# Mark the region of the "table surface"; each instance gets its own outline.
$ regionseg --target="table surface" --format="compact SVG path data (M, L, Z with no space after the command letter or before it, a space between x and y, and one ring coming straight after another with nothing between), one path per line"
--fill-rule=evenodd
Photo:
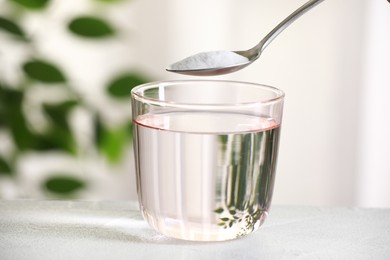
M116 259L249 259L390 259L390 209L331 208L282 206L274 206L264 225L256 232L244 238L223 242L189 242L168 238L153 231L142 218L136 203L120 201L110 202L15 200L17 201L0 201L0 259Z

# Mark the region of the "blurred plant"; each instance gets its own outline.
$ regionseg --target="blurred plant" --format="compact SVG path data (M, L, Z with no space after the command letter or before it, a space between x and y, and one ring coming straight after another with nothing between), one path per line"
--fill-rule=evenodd
M0 154L0 176L15 178L18 160L23 153L31 151L42 153L57 151L69 154L76 157L80 155L79 145L69 121L69 114L76 108L82 107L88 110L93 116L94 142L96 150L107 158L110 163L116 164L121 161L124 149L131 142L132 128L130 117L127 124L111 127L107 127L98 111L85 101L76 88L70 86L67 76L55 61L45 59L34 54L35 56L29 58L20 64L21 76L20 85L12 86L0 77L0 131L6 132L11 138L15 148L11 154ZM56 103L42 103L42 110L50 125L43 131L38 131L32 127L27 118L28 111L26 111L25 101L30 89L35 87L37 82L48 87L54 86L64 88L71 94L69 99ZM29 48L33 49L35 39L29 36L19 22L25 12L36 12L42 11L50 5L50 0L8 0L7 4L19 9L12 15L5 16L0 14L0 33L6 34L14 40L23 43ZM68 32L77 37L81 37L89 41L94 41L109 37L113 38L117 36L117 30L105 18L90 16L76 16L69 23L64 25ZM87 187L87 183L83 180L65 172L58 173L54 172L41 184L44 189L53 195L66 196L71 195L83 188ZM129 71L113 77L107 86L106 91L116 102L128 102L131 88L139 84L149 81L146 77L138 73ZM93 0L115 5L119 0Z

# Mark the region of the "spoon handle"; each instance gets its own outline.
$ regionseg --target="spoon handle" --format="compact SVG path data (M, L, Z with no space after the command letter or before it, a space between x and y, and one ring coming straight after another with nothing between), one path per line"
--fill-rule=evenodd
M281 22L271 31L261 40L262 41L250 50L255 51L256 51L258 56L262 53L262 52L269 44L271 42L286 28L297 19L312 8L319 4L320 3L325 0L310 0L296 10Z

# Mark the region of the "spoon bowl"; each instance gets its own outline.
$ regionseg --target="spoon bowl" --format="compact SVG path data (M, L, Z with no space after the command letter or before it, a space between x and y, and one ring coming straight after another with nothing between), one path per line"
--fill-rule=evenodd
M190 68L192 69L184 68L175 68L174 64L166 69L167 71L176 73L180 74L196 76L214 76L232 73L242 69L243 68L251 64L254 60L247 59L247 61L221 66L216 67L200 68ZM244 57L247 57L244 55L246 51L235 51L232 53L235 53L240 55ZM187 58L187 59L192 58L196 59L196 57L200 54L196 54ZM214 52L203 52L202 55L212 55L210 54Z
M166 69L167 71L182 74L196 76L216 76L235 72L244 68L252 63L259 58L261 54L268 45L286 28L298 18L324 0L310 0L296 10L281 22L258 43L257 45L250 49L241 51L234 51L204 52L193 55L175 63ZM215 55L216 53L220 54L220 52L235 58L228 58L218 56L218 60Z

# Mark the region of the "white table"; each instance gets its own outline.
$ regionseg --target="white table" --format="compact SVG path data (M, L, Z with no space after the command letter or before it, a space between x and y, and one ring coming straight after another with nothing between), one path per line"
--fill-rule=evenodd
M0 259L78 259L83 260L114 259L186 259L310 259L390 259L390 209L327 208L307 207L274 206L269 217L261 228L255 233L244 238L226 242L188 242L168 238L153 231L141 217L136 203L125 202L41 201L21 200L23 201L0 201Z

